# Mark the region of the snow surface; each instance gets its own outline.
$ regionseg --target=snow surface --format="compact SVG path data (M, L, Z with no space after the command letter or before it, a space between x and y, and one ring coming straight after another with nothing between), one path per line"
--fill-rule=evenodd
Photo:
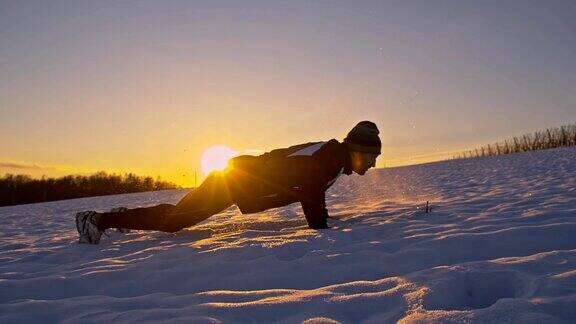
M0 322L104 322L115 321L246 322L367 323L412 322L575 323L576 314L576 149L568 148L496 157L449 161L409 167L372 170L365 176L342 176L326 195L333 229L317 231L306 228L299 204L243 216L235 206L197 226L174 234L155 232L112 233L97 246L78 244L73 218L77 211L92 209L103 211L117 206L138 207L178 201L187 191L181 190L100 197L0 208ZM433 213L424 213L422 207L428 199Z

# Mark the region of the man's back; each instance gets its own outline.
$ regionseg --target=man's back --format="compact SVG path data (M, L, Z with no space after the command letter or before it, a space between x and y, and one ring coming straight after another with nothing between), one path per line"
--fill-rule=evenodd
M239 171L250 174L253 177L254 183L250 181L255 186L270 184L278 185L287 188L298 187L310 181L311 177L315 180L321 181L327 178L327 182L340 173L346 162L346 154L345 147L335 139L325 142L311 142L273 150L258 156L243 155L231 159L230 164L231 172Z
M312 142L274 150L258 156L240 156L230 160L229 185L234 199L242 212L255 212L296 202L307 202L320 205L324 209L324 192L342 172L350 174L347 167L348 155L345 146L333 139L326 142Z

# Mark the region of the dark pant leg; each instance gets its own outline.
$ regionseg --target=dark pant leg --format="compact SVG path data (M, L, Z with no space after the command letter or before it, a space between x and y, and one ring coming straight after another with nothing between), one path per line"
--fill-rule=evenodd
M140 230L157 230L167 232L175 232L187 227L192 226L227 208L232 205L232 201L224 177L221 175L212 174L197 188L188 193L177 205L164 204L152 207L131 209L118 213L106 213L102 214L98 225L100 229L113 228L124 228Z
M211 173L208 177L201 185L201 186L187 194L167 215L170 226L185 228L196 224L208 218L213 215L218 213L231 206L233 203L225 175L218 173Z
M163 204L151 207L129 209L129 210L122 212L113 212L101 214L98 224L99 230L104 230L110 228L122 228L140 230L161 230L160 228L165 220L165 215L175 208L175 205L167 204Z

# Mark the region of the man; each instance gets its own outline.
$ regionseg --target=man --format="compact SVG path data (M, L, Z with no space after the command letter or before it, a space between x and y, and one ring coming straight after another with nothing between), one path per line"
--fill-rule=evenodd
M327 142L313 142L275 150L258 156L243 155L231 159L225 171L211 173L201 185L186 195L177 205L163 204L153 207L129 209L124 208L114 209L107 213L98 213L94 211L79 212L76 216L76 224L80 243L98 244L101 236L107 228L113 228L175 232L194 225L227 208L233 204L237 205L242 213L253 213L287 205L296 202L300 202L309 227L313 229L321 229L328 228L327 223L328 214L325 203L325 192L336 180L340 174L350 175L353 171L363 176L368 169L375 166L375 160L381 152L381 143L377 126L371 121L361 121L349 132L342 144L333 138Z

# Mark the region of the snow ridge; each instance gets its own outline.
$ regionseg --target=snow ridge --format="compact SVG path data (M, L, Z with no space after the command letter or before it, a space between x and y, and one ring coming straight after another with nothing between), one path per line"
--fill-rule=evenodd
M576 321L576 198L576 148L565 148L501 156L450 161L398 168L372 170L362 177L356 175L340 177L327 193L327 204L333 219L328 222L332 229L318 231L307 229L299 203L256 214L242 215L234 206L197 226L174 234L134 231L128 234L112 233L97 246L78 245L73 221L75 212L88 209L105 210L118 206L135 207L178 201L187 191L179 190L89 198L0 208L0 323L90 322L119 321L134 322L176 320L185 322L386 323L398 321L408 323L487 322L500 323L568 323ZM432 214L421 209L427 200L433 206Z

